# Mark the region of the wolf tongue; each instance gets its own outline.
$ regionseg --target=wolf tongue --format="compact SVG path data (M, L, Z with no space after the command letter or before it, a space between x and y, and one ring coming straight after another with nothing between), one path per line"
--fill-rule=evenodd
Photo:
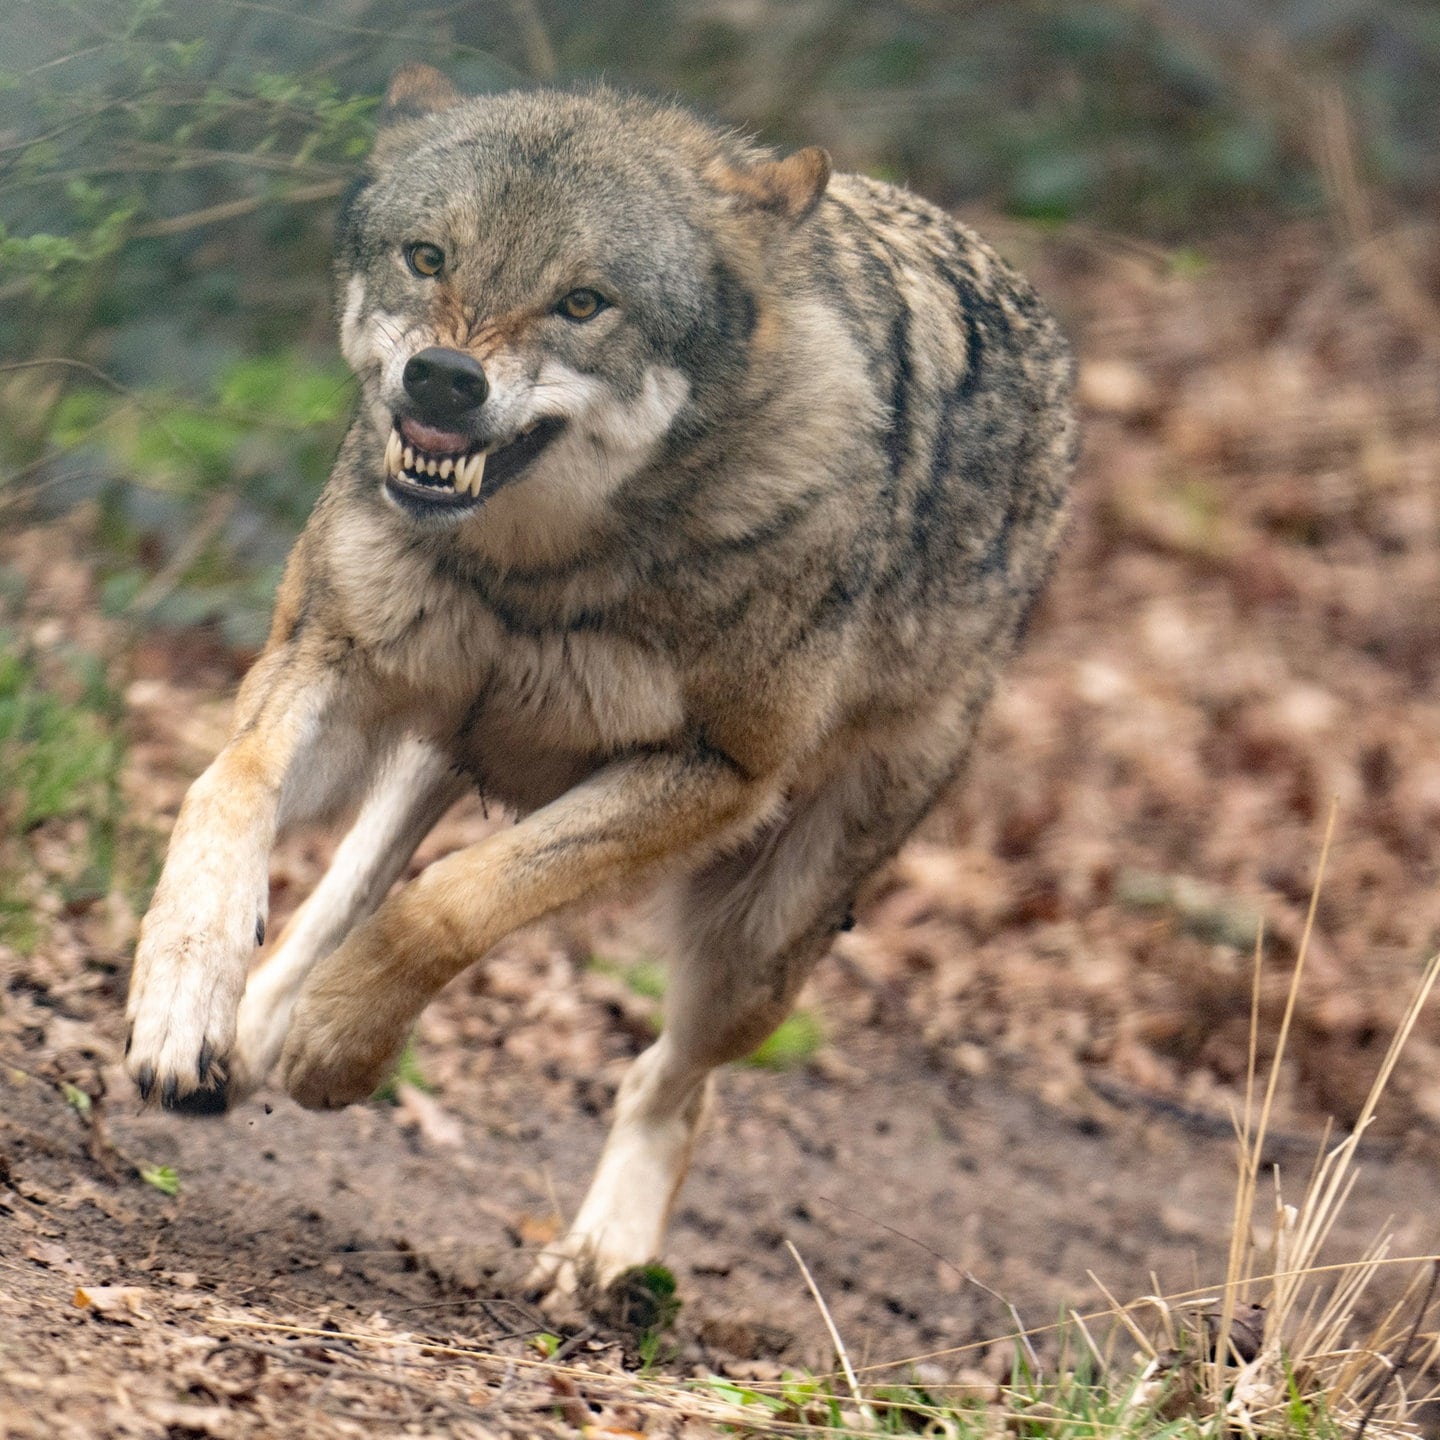
M452 454L463 453L471 449L471 439L466 435L433 427L408 417L400 418L399 427L405 440L413 446L433 454Z

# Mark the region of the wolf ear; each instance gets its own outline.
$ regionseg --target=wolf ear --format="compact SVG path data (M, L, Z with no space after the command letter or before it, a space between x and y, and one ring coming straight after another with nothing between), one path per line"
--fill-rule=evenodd
M743 167L720 161L713 169L710 177L720 190L735 197L748 206L776 215L793 224L799 222L813 210L823 196L831 174L831 160L826 151L818 147L807 147L781 160L766 160Z
M431 66L420 62L402 66L392 77L377 118L377 126L381 129L393 124L446 109L460 102L462 97L448 78Z

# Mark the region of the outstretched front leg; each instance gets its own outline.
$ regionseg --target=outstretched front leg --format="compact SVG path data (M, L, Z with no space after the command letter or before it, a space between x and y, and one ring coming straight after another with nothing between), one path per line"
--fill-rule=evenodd
M268 861L278 828L285 821L324 809L354 784L380 746L391 740L381 723L358 724L364 698L354 680L311 645L279 643L257 662L240 690L233 738L188 791L172 834L167 860L142 928L133 966L127 1009L127 1067L144 1100L156 1095L167 1108L209 1114L225 1108L228 1065L249 958L263 932L268 908Z
M302 1104L316 1109L342 1106L368 1097L394 1066L416 1017L441 986L513 931L558 909L641 879L662 863L703 856L753 829L776 803L775 783L751 778L726 756L699 744L681 749L645 752L613 763L516 826L435 863L355 930L341 947L317 965L299 1000L281 1061L286 1089Z

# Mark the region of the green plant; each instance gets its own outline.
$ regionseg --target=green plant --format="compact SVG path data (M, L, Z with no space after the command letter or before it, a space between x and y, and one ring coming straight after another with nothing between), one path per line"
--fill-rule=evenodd
M666 984L666 972L662 963L651 959L643 959L627 962L596 955L590 959L590 968L599 973L618 978L635 994L645 999L663 1000Z
M399 1103L399 1086L403 1084L428 1094L433 1092L434 1088L424 1075L421 1069L413 1036L406 1044L393 1073L374 1093L372 1099L378 1102L394 1105Z
M115 725L118 718L118 699L106 683L102 664L92 656L73 651L63 654L53 681L42 675L37 659L15 635L0 631L0 795L9 823L22 832L48 820L84 811L109 829L118 808L118 773L122 751Z
M813 1058L823 1044L824 1034L819 1018L810 1010L800 1009L793 1012L743 1063L754 1067L773 1070L784 1070L798 1068Z
M180 1188L180 1179L176 1170L168 1165L140 1164L138 1173L141 1180L171 1197L178 1195Z

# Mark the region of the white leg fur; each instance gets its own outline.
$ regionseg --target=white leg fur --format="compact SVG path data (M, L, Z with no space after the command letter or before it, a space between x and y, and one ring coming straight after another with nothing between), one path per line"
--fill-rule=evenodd
M232 1105L261 1086L281 1052L300 989L316 963L334 950L357 923L377 907L426 834L466 787L437 750L417 740L405 739L390 756L322 880L291 921L273 954L249 978L239 1010L236 1044L231 1064L228 1098Z
M615 1119L587 1196L564 1243L538 1261L528 1281L531 1289L547 1289L561 1297L573 1293L583 1274L592 1273L602 1283L658 1256L672 1203L687 1170L709 1093L709 1069L685 1062L664 1035L635 1061L618 1090Z
M332 684L286 685L286 657L277 653L260 662L245 682L252 696L270 693L270 713L262 747L244 725L187 794L173 831L168 856L137 945L128 1002L127 1068L147 1100L155 1088L166 1107L182 1108L198 1090L200 1112L214 1111L225 1092L209 1082L225 1073L248 964L268 903L268 858L279 826L300 808L325 804L346 787L382 741L378 733L336 723L331 713Z

